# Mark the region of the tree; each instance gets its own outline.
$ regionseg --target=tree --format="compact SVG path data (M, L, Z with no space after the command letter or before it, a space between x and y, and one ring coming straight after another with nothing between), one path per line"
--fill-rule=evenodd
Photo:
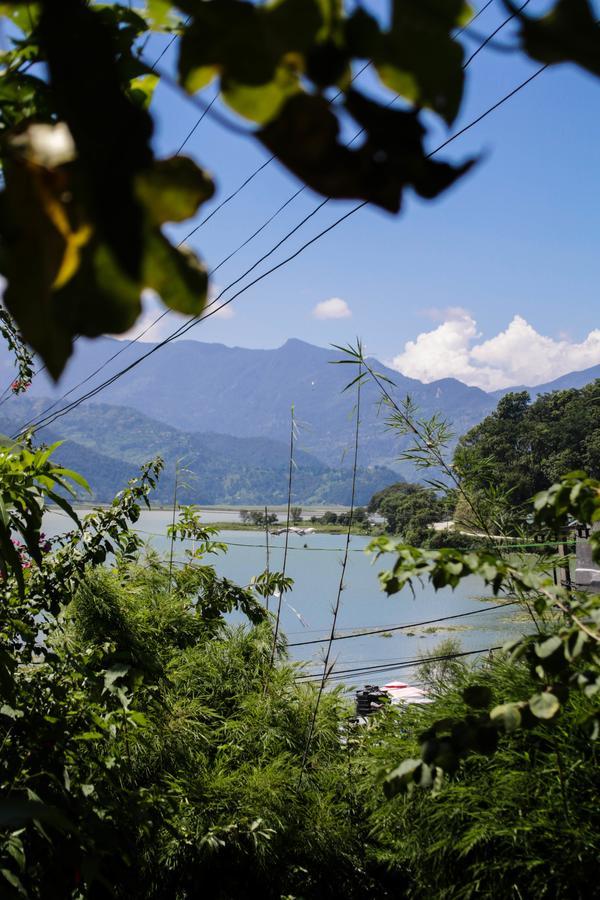
M401 482L393 485L374 495L369 502L370 511L379 513L385 518L388 530L395 534L402 534L409 543L421 543L426 540L430 524L444 519L448 513L446 504L435 491L418 484Z
M453 707L452 715L434 719L419 735L420 756L403 760L387 777L383 788L388 798L420 788L441 789L444 777L468 769L463 764L481 756L492 756L502 748L502 738L520 730L533 732L528 744L536 748L540 729L554 729L563 711L569 716L570 747L575 745L582 730L590 744L600 738L600 630L600 596L556 582L546 556L504 554L491 535L485 507L479 508L478 497L469 493L473 478L460 483L458 471L445 460L448 428L437 420L421 422L408 403L404 409L393 398L358 346L346 350L347 360L359 369L360 376L372 379L393 411L390 423L403 437L409 430L413 434L412 460L422 468L440 468L481 522L486 542L482 549L431 549L416 547L383 535L370 544L371 553L396 557L392 566L379 573L380 584L389 597L417 581L427 580L434 590L458 586L462 580L476 574L492 589L495 596L501 594L520 602L532 618L536 629L505 646L502 660L512 667L524 666L528 682L501 697L494 693L484 671L462 691L463 707ZM545 547L573 519L588 527L600 520L600 481L575 470L535 496L533 505L535 524ZM555 773L560 786L565 822L569 819L569 800L562 759L554 739ZM528 397L512 396L501 407L500 419L522 420ZM589 541L593 561L600 565L600 531L592 530ZM542 742L552 742L551 734L542 736Z
M267 513L266 518L264 512L260 511L251 511L249 514L249 518L252 524L256 526L262 526L274 524L279 520L276 513Z
M364 524L367 520L367 510L363 507L357 507L353 512L353 520L358 524Z
M294 525L297 525L302 519L302 508L297 506L292 506L290 512L291 520Z
M250 512L246 509L242 509L239 513L240 521L241 519L242 523L247 524L251 521L251 517Z
M337 524L338 522L338 514L332 511L326 511L321 518L321 522L326 525Z
M594 477L600 476L600 459L597 450L600 440L600 408L597 401L600 390L600 379L580 389L572 389L541 395L531 404L528 392L509 393L499 401L496 410L459 440L454 456L454 466L461 477L470 479L471 487L484 499L493 490L508 498L513 507L523 506L521 520L530 513L532 497L570 470L585 469ZM462 504L462 518L469 518Z

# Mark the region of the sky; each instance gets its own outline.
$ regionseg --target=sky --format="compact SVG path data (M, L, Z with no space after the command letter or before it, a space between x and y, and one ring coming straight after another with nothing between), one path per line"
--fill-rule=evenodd
M461 161L474 155L480 159L472 171L436 201L426 202L407 194L401 214L394 216L369 207L355 213L285 266L240 295L217 314L195 326L185 337L251 348L280 347L290 336L323 346L362 339L368 353L410 376L429 381L450 375L488 390L516 384L534 384L600 363L599 283L600 183L598 172L600 137L600 81L568 64L549 68L524 89L439 154L439 159ZM213 270L211 296L222 302L267 268L284 259L354 205L331 200L249 275L243 274L300 222L323 199L306 189L241 250L218 266L302 186L274 160L187 241ZM196 128L184 150L214 175L218 191L193 222L170 228L177 241L269 158L255 139L227 131L208 114ZM517 52L486 48L471 62L461 114L450 130L432 115L427 116L431 149L498 101L538 67ZM155 146L159 155L173 154L199 119L199 109L170 86L161 83L151 107L156 121ZM478 36L487 36L507 14L498 0L472 26ZM171 312L141 338L148 341L164 337L183 321ZM164 308L157 298L147 295L144 313L133 333L140 334ZM165 46L165 36L154 36L145 52L152 62ZM370 93L379 91L374 76L366 71L355 83ZM172 72L178 55L175 42L159 64ZM515 42L510 25L497 38L505 48ZM535 13L547 7L547 0L530 0L528 12ZM470 38L464 44L471 53L479 42ZM216 87L211 84L201 96L211 99Z

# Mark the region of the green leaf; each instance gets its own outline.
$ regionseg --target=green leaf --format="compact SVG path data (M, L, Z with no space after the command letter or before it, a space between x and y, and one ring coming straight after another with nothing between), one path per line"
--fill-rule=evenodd
M214 184L211 178L188 157L177 156L168 159L156 161L152 168L139 175L136 184L137 195L147 211L150 219L154 224L161 225L166 222L180 222L195 215L200 205L210 199L214 193Z
M521 25L521 37L525 50L529 55L543 63L554 64L565 62L574 62L596 75L600 75L600 32L592 4L584 0L558 0L548 14L540 18L530 18L508 0L507 5L519 20Z
M24 714L23 711L14 709L6 704L3 704L0 708L0 715L3 715L14 720L19 718L23 718Z
M38 800L15 798L0 799L0 827L18 827L34 820L46 823L63 831L73 831L73 826L69 819L56 807L45 804Z
M35 26L39 18L39 7L37 3L2 3L0 6L0 16L8 18L19 30L25 34L29 34Z
M540 719L549 720L555 717L558 713L560 709L560 704L558 699L554 694L547 692L539 693L531 697L529 701L529 708L534 716Z
M287 99L301 90L297 74L293 69L287 66L281 65L275 71L273 79L264 85L254 86L248 86L225 77L222 82L223 100L237 113L261 125L265 124L277 115Z
M339 142L339 122L325 98L300 93L287 100L277 117L258 133L260 140L285 165L310 187L329 197L363 199L395 213L400 208L404 189L410 186L422 196L430 198L438 195L471 167L472 161L456 167L426 158L423 147L424 130L416 114L390 108L385 109L352 89L346 94L345 107L366 132L367 138L358 149L352 150Z
M489 687L478 685L474 685L466 688L463 692L463 699L468 706L478 709L485 709L490 705L492 698L492 693Z
M146 0L145 7L142 14L152 30L159 31L167 31L176 28L181 21L180 17L171 0Z
M281 49L269 40L270 36L264 28L264 15L250 3L239 0L207 0L193 6L193 20L184 30L180 43L179 70L180 78L187 90L197 89L200 71L217 67L234 80L249 85L265 84L271 80L281 55Z
M86 742L91 741L95 741L101 739L104 737L100 732L94 731L87 731L74 736L73 740Z
M61 467L55 471L59 474L61 478L67 478L74 482L88 491L91 490L87 480L76 471Z
M387 776L383 784L383 790L387 799L391 799L398 794L406 791L408 786L414 779L415 774L422 764L420 759L408 759L403 762Z
M271 40L277 39L281 54L291 52L305 54L313 44L323 24L323 11L320 3L315 0L272 0L262 8L267 28L271 36Z
M153 73L146 73L130 81L129 95L134 102L146 109L150 106L155 90L159 82L159 76Z
M17 891L21 896L27 897L28 895L20 879L16 874L5 868L1 868L0 872L3 876Z
M495 707L490 713L490 718L493 723L498 726L502 726L507 733L513 732L521 726L521 713L518 705L514 703L507 703Z
M458 113L462 97L464 77L463 66L463 50L459 42L453 39L451 32L460 22L466 5L460 0L449 2L434 0L430 3L416 4L410 0L394 0L391 30L379 43L374 59L379 76L385 85L414 104L429 107L438 113L450 124Z
M189 315L199 315L204 308L207 299L208 279L206 270L193 253L185 248L175 249L159 231L153 231L147 242L147 250L144 265L144 277L146 285L157 292L167 306L181 313Z
M130 670L130 666L126 664L115 664L104 671L104 682L105 688L112 688L116 681L126 676Z

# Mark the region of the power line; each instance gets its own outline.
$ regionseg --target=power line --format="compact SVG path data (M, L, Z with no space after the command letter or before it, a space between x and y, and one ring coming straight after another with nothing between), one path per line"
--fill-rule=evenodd
M119 349L85 378L47 407L40 413L42 417L53 409L63 400L80 387L87 383L115 359L137 342L171 312L168 307L154 319L142 332ZM250 242L270 224L283 210L290 203L305 190L304 185L289 198L254 232L215 266L207 275L211 276ZM272 156L253 173L227 198L220 204L196 227L177 243L177 247L181 246L224 205L235 196L264 168L276 157ZM176 155L180 153L219 96L218 92L216 93L193 126L180 146ZM262 262L267 257L262 257L238 279L227 286L228 290ZM368 61L351 80L354 81L370 65ZM22 431L34 422L35 415L22 426ZM209 303L205 310L218 300L222 293L217 298ZM343 92L339 91L330 101L331 103ZM350 140L350 144L361 134L362 130ZM279 245L275 245L267 255L271 255ZM304 223L304 219L296 228L300 228ZM284 240L289 239L289 233Z
M278 157L271 155L266 161L261 164L230 194L225 198L196 226L189 231L183 239L184 243L201 228L217 213L239 195L252 180L256 177ZM281 210L307 188L303 186L287 200L283 206L273 214L269 222L278 215ZM370 66L370 60L359 69L357 73L351 78L351 84ZM343 93L340 89L329 101L330 105ZM256 234L266 226L263 224ZM221 266L227 260L223 260L217 268Z
M301 186L282 204L247 238L216 265L208 275L212 275L246 246L277 218L284 209L299 196L307 190L306 186ZM166 308L145 330L108 358L105 362L79 383L42 411L42 416L54 409L59 402L89 381L118 356L139 340L171 311ZM218 212L231 201L259 174L277 158L273 155L256 169L230 194L226 197L196 226L187 233L177 246L181 246L201 228ZM202 113L180 146L179 154L200 123L211 109L219 94L218 90L208 105L203 107ZM267 257L263 256L236 281L228 285L228 289L244 277ZM495 0L489 0L472 18L469 24L479 17ZM355 81L370 65L370 60L352 77L351 82ZM348 147L363 134L364 129L360 129L348 143ZM328 202L328 197L306 218L310 218ZM494 31L494 35L509 22L512 16L507 19ZM338 91L328 102L332 103L341 95L342 91ZM465 70L478 51L476 51L463 66ZM177 36L175 34L163 53L171 46ZM386 106L391 106L398 98L397 94ZM22 428L28 427L35 419L30 419ZM304 219L296 228L300 228L308 219ZM275 251L279 245L275 245L267 255ZM457 32L457 36L464 31L466 25ZM284 239L285 241L295 232L291 231ZM486 39L479 49L489 41ZM184 25L189 21L189 17L185 20Z
M293 253L254 279L213 310L207 313L206 309L215 304L232 285L238 282L255 267L256 263L245 273L223 289L215 300L200 314L181 326L132 363L88 393L44 421L37 422L36 429L46 426L110 385L164 346L184 334L197 324L218 312L246 291L265 278L292 261L309 247L368 204L366 200L360 202L302 245ZM485 111L447 139L426 157L430 158L483 120L522 90L547 68L549 64L544 64L531 75ZM300 227L296 226L260 259L265 259ZM319 211L330 199L326 198L303 219L302 225Z
M493 39L508 23L514 19L519 12L520 12L529 4L530 0L525 0L516 12L511 13L503 22L499 24L495 30L483 40L470 56L464 64L465 69L472 61Z
M409 668L429 662L447 661L472 655L492 652L503 649L501 645L474 650L428 657L419 657L411 659L403 659L389 664L359 667L333 672L329 679L344 680L350 677L388 671L394 669ZM306 682L321 679L317 673L306 673L298 676L297 679Z
M377 629L373 629L342 635L337 635L332 639L338 641L353 638L399 631L416 628L426 625L433 624L489 612L511 606L518 605L518 601L508 601L503 603L484 608L451 615L435 619L425 620L418 622ZM305 646L326 643L330 638L314 639L289 643L287 647L292 647Z
M42 417L68 396L92 378L117 357L135 343L168 314L170 310L165 309L143 332L120 349L103 364L59 399L42 411ZM326 198L279 242L273 247L238 278L231 283L206 307L203 313L221 297L225 291L229 289L245 277L258 265L274 252L327 203L330 198ZM302 186L283 203L252 235L220 261L209 274L210 276L244 247L277 217L289 203L306 190L306 186ZM232 199L261 171L276 157L272 156L260 166L231 194L226 198L178 243L179 247L202 227L217 212ZM218 95L213 98L208 106L204 106L201 116L184 141L183 146L212 106ZM368 61L355 75L352 81L359 77L370 64ZM363 133L364 129L360 129L349 142L349 146ZM510 17L495 30L495 35L510 19ZM463 69L468 68L473 56L463 64ZM471 21L484 11L490 3L487 3ZM391 106L398 98L397 94L387 105ZM331 100L331 103L343 92L339 91ZM441 146L427 156L428 158L439 151ZM28 427L35 419L30 419L23 428ZM193 321L198 321L209 316L202 315L201 318L197 317ZM38 428L43 419L38 421Z
M205 117L209 112L217 99L220 93L217 91L190 130L176 152L176 156L180 155L185 146L193 135Z

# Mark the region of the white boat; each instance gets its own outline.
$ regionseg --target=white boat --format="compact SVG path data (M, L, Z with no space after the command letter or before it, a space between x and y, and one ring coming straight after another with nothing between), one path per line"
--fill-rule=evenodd
M400 681L392 681L382 686L381 690L386 692L391 698L392 705L398 705L402 703L428 703L432 702L421 689Z

